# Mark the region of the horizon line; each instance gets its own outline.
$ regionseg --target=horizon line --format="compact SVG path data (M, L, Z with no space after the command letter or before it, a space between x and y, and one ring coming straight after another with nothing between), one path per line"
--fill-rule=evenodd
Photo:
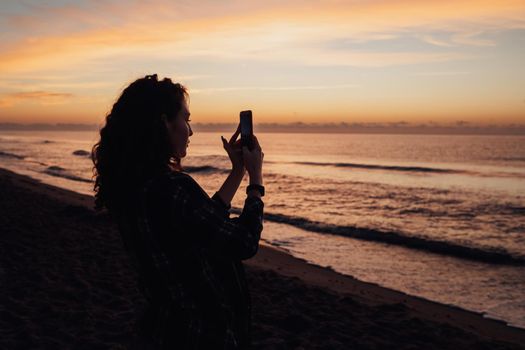
M454 124L439 124L435 123L419 124L412 124L405 122L382 123L342 122L316 123L295 122L285 123L259 123L253 125L256 132L279 133L318 133L371 134L455 134L508 135L525 135L525 124L497 124L477 125L459 121ZM0 130L5 131L100 131L101 125L93 123L22 123L0 122ZM238 126L234 123L194 123L191 128L197 132L229 132Z

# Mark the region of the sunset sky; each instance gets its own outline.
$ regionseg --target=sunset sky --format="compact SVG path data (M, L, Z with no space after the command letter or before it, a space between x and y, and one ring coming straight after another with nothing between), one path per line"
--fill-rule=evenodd
M12 0L0 3L0 122L100 123L122 89L136 78L153 73L169 77L186 85L190 92L190 106L193 122L231 122L237 120L239 109L252 109L257 122L370 122L447 123L500 124L525 124L525 1L445 1L441 0L339 1L274 0L138 1L107 0L61 1Z

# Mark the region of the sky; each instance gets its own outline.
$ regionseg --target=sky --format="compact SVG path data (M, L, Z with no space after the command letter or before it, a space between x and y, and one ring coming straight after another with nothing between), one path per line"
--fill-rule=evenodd
M240 110L253 109L255 123L385 123L479 125L525 124L525 1L405 0L372 1L304 0L203 0L183 1L63 0L59 1L1 0L0 12L0 122L29 123L101 123L122 90L135 79L154 73L181 83L189 89L192 120L201 123L237 122Z

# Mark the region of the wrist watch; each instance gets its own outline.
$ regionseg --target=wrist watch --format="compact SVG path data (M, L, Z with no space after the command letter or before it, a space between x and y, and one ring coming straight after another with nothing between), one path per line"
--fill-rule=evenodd
M256 190L260 192L261 197L263 197L265 194L265 190L264 186L257 184L249 184L246 189L246 193L248 194L250 190Z

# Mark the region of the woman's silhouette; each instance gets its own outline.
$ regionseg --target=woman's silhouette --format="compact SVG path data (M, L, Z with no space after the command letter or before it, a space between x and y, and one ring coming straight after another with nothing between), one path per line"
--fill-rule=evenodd
M97 209L107 208L111 216L117 221L125 245L138 272L140 289L149 302L138 325L140 334L158 349L229 349L246 348L250 341L250 300L241 260L254 256L257 251L263 222L262 151L255 135L253 150L241 147L238 128L228 143L223 137L223 145L232 163L232 170L220 189L210 198L191 176L182 171L181 160L186 154L189 138L193 133L190 127L187 90L181 85L173 83L170 79L157 80L157 74L136 80L125 88L107 116L100 133L100 140L93 147L95 204ZM246 171L250 174L250 184L241 216L229 218L230 203L239 186Z

